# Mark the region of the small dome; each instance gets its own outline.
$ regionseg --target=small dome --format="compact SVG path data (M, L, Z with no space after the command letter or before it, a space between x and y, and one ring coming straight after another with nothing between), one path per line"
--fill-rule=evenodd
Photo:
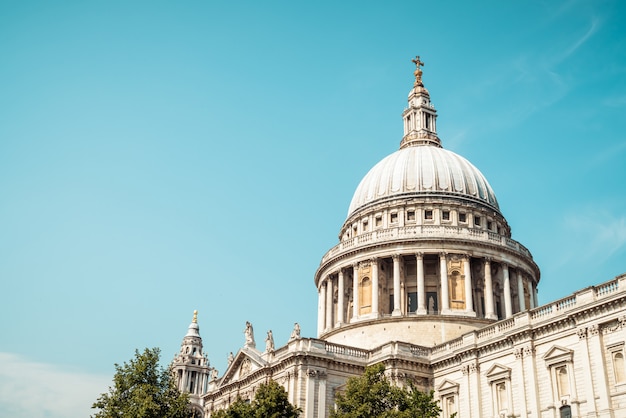
M499 208L495 193L481 172L466 159L450 151L434 146L422 145L424 146L407 146L386 157L372 168L361 181L354 194L348 212L349 217L360 209L371 204L402 197L447 196L469 200L486 205L499 213Z

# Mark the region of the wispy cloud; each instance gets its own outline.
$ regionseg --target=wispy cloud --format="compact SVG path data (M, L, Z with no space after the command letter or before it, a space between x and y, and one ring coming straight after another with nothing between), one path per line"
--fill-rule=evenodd
M562 227L567 231L567 235L572 238L569 245L574 245L578 247L561 252L568 255L560 262L564 264L570 262L574 258L580 262L586 262L593 259L595 263L603 263L616 253L626 247L626 216L622 215L618 216L607 211L597 207L570 213L564 217Z
M602 21L597 17L592 17L589 28L582 36L577 39L567 48L558 56L553 65L557 64L567 59L573 54L583 45L600 29L602 25ZM585 65L582 62L581 65Z
M626 95L622 95L620 96L615 96L606 98L603 102L604 105L610 107L621 107L626 106Z
M92 413L91 406L100 394L107 391L112 380L111 376L96 375L48 364L34 362L15 354L0 352L0 416L15 418L83 418L88 416Z
M621 164L623 160L623 154L626 153L626 137L621 142L617 142L607 147L602 148L601 146L597 146L598 152L590 156L586 168L588 170L592 170L598 166L607 164L612 160L616 160L615 163L617 164Z

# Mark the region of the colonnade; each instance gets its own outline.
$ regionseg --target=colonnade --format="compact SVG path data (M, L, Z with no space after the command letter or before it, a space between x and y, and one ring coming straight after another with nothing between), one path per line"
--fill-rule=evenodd
M527 273L500 260L495 261L489 258L473 258L466 254L438 253L439 260L437 294L430 293L427 301L427 285L425 276L424 253L419 252L411 255L394 254L390 256L360 260L328 272L318 283L319 310L318 319L318 335L327 332L344 324L388 315L395 316L416 315L455 315L490 319L507 318L520 311L535 308L537 304L537 292L534 279ZM393 295L390 312L381 312L379 278L380 261L392 258L393 271L391 275L392 287L387 290ZM363 277L359 277L359 268L367 264L371 267L367 279L371 281L371 299L367 314L361 314L360 310L364 303L359 300ZM449 284L452 274L462 278L464 298L462 308L451 306L451 292ZM416 277L401 277L402 261L411 256L415 257L416 265ZM405 306L408 299L407 288L414 286L417 294L417 305L415 310L411 311ZM482 261L482 277L473 278L471 265ZM448 268L450 260L462 260L462 268L449 273ZM498 265L500 272L499 277L494 278L492 273L493 263ZM517 300L515 304L512 294L512 285L517 287ZM478 294L485 298L477 303L475 298ZM346 308L346 304L352 302L350 313ZM481 287L474 287L477 281L483 282ZM496 303L496 299L503 301L504 311L500 303ZM453 295L461 290L453 288ZM347 282L352 276L352 283Z

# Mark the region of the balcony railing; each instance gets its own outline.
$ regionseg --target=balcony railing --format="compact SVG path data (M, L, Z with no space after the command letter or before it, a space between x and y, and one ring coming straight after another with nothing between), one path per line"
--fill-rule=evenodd
M390 241L412 239L455 238L489 243L499 245L518 252L527 257L532 258L530 251L521 244L514 240L491 231L457 226L441 225L414 225L408 226L380 229L360 234L354 237L341 242L329 250L322 258L321 264L325 263L331 259L345 252L378 243Z

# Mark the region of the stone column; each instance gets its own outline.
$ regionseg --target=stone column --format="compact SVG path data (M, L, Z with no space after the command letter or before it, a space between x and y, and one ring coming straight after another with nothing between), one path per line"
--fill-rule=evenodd
M425 282L424 273L423 253L416 253L417 271L417 291L418 303L417 314L423 314L423 315L427 313L426 304Z
M288 401L294 405L296 405L296 392L295 387L296 377L292 371L287 374L288 378Z
M466 309L468 313L475 315L473 304L473 286L471 272L471 267L470 263L471 257L468 255L464 255L464 269L465 281L464 279L465 287Z
M324 282L322 282L319 289L318 294L318 336L322 334L326 326L325 321L326 309L325 305L326 299L326 295L325 293L326 287Z
M512 308L512 302L510 284L510 278L509 269L507 264L503 263L502 265L503 269L504 292L505 312L505 317L509 318L513 315Z
M610 417L611 399L605 372L607 369L604 354L604 345L599 325L595 324L588 327L588 342L589 358L594 360L595 367L591 369L591 373L595 375L596 389L596 405L600 416Z
M333 326L333 301L334 293L332 277L329 275L326 279L326 309L325 330L331 330Z
M447 261L446 254L442 252L440 255L440 271L441 293L441 314L446 314L450 313L449 294L448 284Z
M318 418L326 418L327 407L326 406L327 393L326 384L326 373L322 371L318 371L318 383L319 387L318 392Z
M535 307L537 307L539 306L538 299L538 290L536 286L536 285L532 288L534 288L533 297L534 295L534 303Z
M345 312L344 301L345 289L343 269L340 268L338 274L338 294L337 321L337 325L342 325L345 321Z
M393 257L393 279L394 301L394 308L391 316L401 316L401 308L400 291L401 293L400 284L400 256L396 253Z
M353 266L353 320L357 320L359 316L359 293L358 270L358 263L354 263Z
M374 257L371 261L372 271L372 313L376 319L379 315L379 284L378 263L378 259Z
M524 289L522 273L518 270L516 273L518 288L518 297L519 301L520 311L524 311L527 309L525 304Z
M588 342L588 329L583 327L578 329L577 333L579 337L579 342L578 351L581 355L583 365L582 369L583 373L583 380L590 383L583 385L585 390L585 395L587 402L587 407L588 411L597 412L599 408L597 404L592 375L592 370ZM575 398L575 394L570 394L572 398ZM573 370L568 370L568 373L573 373ZM598 357L595 361L601 360Z
M490 259L485 259L484 265L485 285L485 293L484 297L485 299L485 318L490 319L497 319L497 315L495 313L494 307L493 288L491 272L491 268Z
M528 291L529 295L529 301L530 305L529 309L533 309L537 307L536 306L534 302L534 293L532 283L532 279L529 279L527 282Z
M306 404L304 410L304 417L309 418L315 418L314 412L315 402L315 391L317 374L316 370L309 369L307 372L306 400Z

